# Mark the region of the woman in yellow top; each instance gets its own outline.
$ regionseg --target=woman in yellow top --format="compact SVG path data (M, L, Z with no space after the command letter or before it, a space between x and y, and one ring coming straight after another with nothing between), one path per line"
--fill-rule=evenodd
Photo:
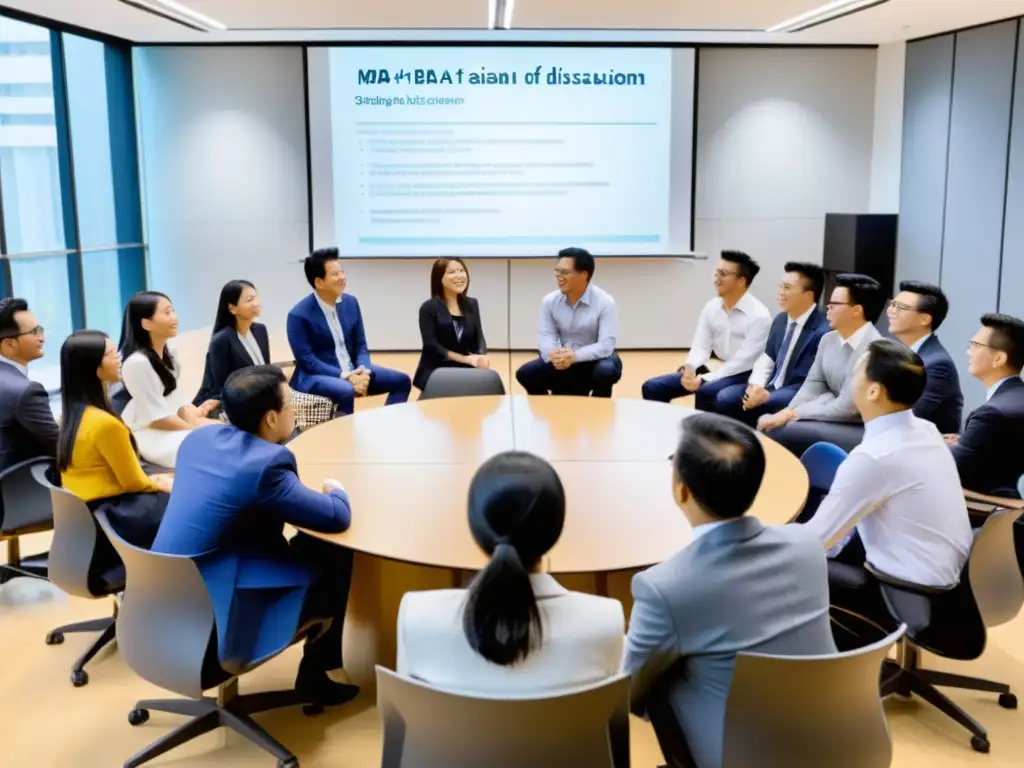
M116 532L132 544L150 548L168 503L171 484L167 477L148 477L140 465L136 443L129 429L111 409L106 394L108 385L120 381L121 361L115 345L103 332L81 329L65 340L61 350L61 377L62 411L57 450L57 460L63 487L86 501L93 512L104 511Z

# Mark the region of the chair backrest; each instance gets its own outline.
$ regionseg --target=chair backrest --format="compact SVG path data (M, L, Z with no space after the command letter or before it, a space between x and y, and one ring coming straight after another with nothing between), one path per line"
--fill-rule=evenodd
M831 487L836 473L848 454L841 448L833 444L825 442L819 442L810 446L802 455L800 459L808 474L810 487L819 490L826 491Z
M48 481L44 484L37 480L33 470L38 467L40 475L45 478L45 472L55 467L52 458L40 457L15 464L0 472L0 537L12 534L24 529L41 528L52 522L52 512Z
M81 498L63 489L50 485L46 479L36 477L49 486L54 524L54 531L48 559L48 578L66 593L82 598L93 599L97 597L89 588L89 570L101 535L92 512Z
M794 768L798 766L827 766L831 768L886 768L891 764L892 743L879 692L880 668L889 651L904 633L902 625L897 631L871 646L833 655L792 657L747 653L737 654L726 710L724 733L723 768Z
M506 391L499 375L495 370L486 369L445 367L436 369L429 378L419 400L466 396L505 395Z
M1024 604L1024 583L1015 547L1014 528L1016 521L1024 512L1018 509L998 509L989 515L982 526L976 533L966 568L971 589L986 629L1009 622L1017 616Z
M562 768L573 765L595 768L621 768L629 765L628 675L620 675L595 685L543 698L482 698L440 690L377 666L378 707L382 721L384 746L381 768L524 768Z
M108 397L112 410L120 417L127 405L131 399L131 395L121 381L110 386L108 390Z
M1024 499L1024 476L1021 476L1018 483L1018 492L1022 499Z
M199 698L203 691L202 671L205 655L215 624L212 602L198 568L190 557L154 553L131 545L116 534L105 515L100 511L95 517L124 563L126 570L126 585L117 622L117 642L120 653L132 670L142 678L160 687L191 698Z

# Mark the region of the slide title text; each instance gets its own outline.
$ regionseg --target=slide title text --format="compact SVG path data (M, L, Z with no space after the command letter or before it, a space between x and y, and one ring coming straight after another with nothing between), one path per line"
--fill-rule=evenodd
M602 72L590 71L570 71L560 67L551 66L545 73L541 64L534 69L521 72L511 71L488 71L485 67L477 71L438 69L398 69L393 73L386 69L358 69L358 85L402 84L407 85L517 85L521 83L528 85L571 85L645 86L645 75L641 72L617 72L613 68Z

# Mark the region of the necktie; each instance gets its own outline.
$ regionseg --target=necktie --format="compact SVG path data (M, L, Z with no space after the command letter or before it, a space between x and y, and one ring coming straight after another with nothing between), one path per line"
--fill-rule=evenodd
M797 325L796 321L791 321L788 327L776 358L775 365L772 378L769 385L772 390L777 389L783 378L783 368L794 334Z

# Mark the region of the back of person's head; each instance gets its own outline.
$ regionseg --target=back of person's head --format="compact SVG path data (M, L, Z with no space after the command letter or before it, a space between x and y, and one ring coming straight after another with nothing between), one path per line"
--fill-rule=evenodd
M838 274L836 283L838 287L844 288L848 291L850 304L861 306L865 322L873 323L877 321L886 303L886 297L879 282L868 275L854 273Z
M899 410L906 410L912 407L923 393L927 380L925 365L919 356L908 347L897 341L889 339L875 340L869 345L862 362L864 378L865 396L877 400L882 392L873 395L870 390L873 384L878 386L893 405L902 406Z
M61 347L60 358L61 398L61 417L57 447L57 466L62 472L70 466L74 445L85 409L90 406L98 408L114 415L108 403L104 385L98 373L106 353L108 337L104 332L92 330L78 330L67 338Z
M947 316L949 308L949 302L946 295L939 286L925 282L915 281L904 281L899 284L899 292L914 293L918 297L916 311L920 314L928 314L931 318L931 331L937 331Z
M230 281L223 286L219 299L212 334L216 333L225 328L237 328L235 315L230 310L231 305L237 307L246 288L255 290L255 285L249 281L240 279Z
M824 288L825 278L825 274L824 270L820 265L804 262L787 262L784 267L784 273L797 273L803 278L804 290L813 293L814 301L815 304L819 301Z
M1018 374L1024 369L1024 321L1013 316L1005 314L986 314L981 318L981 322L984 327L989 328L991 333L989 344L995 350L1006 354L1006 367L1012 372Z
M307 281L311 287L316 288L315 283L316 279L325 279L327 271L327 264L332 261L340 261L339 250L335 247L316 249L304 260L304 271Z
M274 442L284 442L294 429L294 417L290 427L287 422L290 411L290 402L286 402L285 393L286 376L277 366L263 365L239 369L229 376L222 390L221 404L230 424L243 431L259 436L265 421L273 434Z
M585 249L577 247L568 247L558 252L558 259L569 258L573 259L573 269L577 272L581 272L586 273L588 282L591 280L596 270L596 265L594 257Z
M759 491L764 474L766 461L763 447L756 433L744 424L724 416L708 413L700 413L684 419L681 429L681 436L673 461L676 477L706 514L718 519L731 519L743 516L751 507Z
M737 266L737 276L744 279L748 289L760 270L759 264L746 253L738 250L723 250L720 255L722 260L732 263Z
M159 291L139 291L130 298L125 309L118 348L124 361L136 352L140 352L148 359L164 386L164 397L177 389L177 380L173 373L174 363L169 347L165 344L162 356L158 356L154 349L150 332L143 325L143 320L151 320L156 312L161 299L169 301L169 297Z
M542 643L542 623L529 575L560 537L565 518L565 494L558 475L549 463L533 454L512 451L493 456L478 469L471 483L468 498L469 526L476 542L490 557L489 563L476 577L469 589L463 620L464 632L471 647L490 662L507 667L523 660Z

